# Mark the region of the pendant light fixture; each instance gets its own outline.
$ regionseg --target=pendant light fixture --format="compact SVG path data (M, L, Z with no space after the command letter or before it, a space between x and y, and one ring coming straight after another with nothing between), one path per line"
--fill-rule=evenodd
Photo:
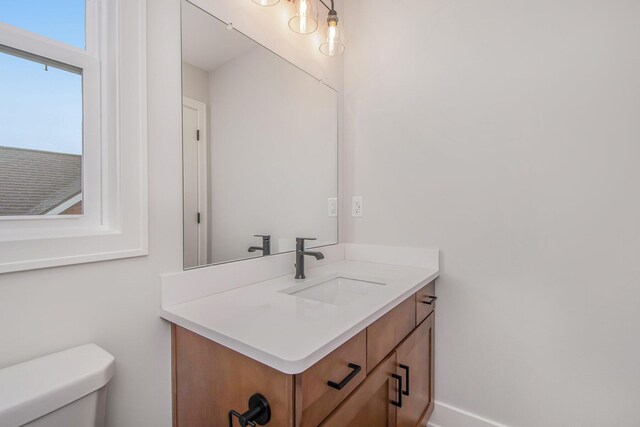
M277 4L281 0L252 0L253 2L262 6L272 6Z
M330 0L330 6L323 0L286 0L290 3L291 17L288 24L291 30L299 34L305 35L314 33L318 28L318 1L328 10L326 23L323 27L325 32L324 41L320 44L319 49L322 54L329 56L335 56L343 54L345 50L345 45L343 37L342 25L339 25L339 18L334 6L334 0ZM253 2L262 6L273 6L281 0L252 0Z
M290 0L292 9L292 13L293 15L289 21L289 26L291 30L299 34L304 34L302 35L310 34L316 31L318 27L318 7L317 0Z
M322 54L329 56L336 56L345 52L345 45L343 39L341 26L339 26L339 21L337 13L334 8L334 0L331 1L331 7L326 22L326 37L324 42L320 45L319 49Z

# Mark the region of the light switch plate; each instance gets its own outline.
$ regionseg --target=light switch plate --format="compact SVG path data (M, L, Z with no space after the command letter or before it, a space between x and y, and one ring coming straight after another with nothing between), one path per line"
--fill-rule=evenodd
M328 216L331 217L337 217L338 215L338 206L337 198L328 198Z
M356 196L352 197L352 217L363 217L363 197L361 196Z

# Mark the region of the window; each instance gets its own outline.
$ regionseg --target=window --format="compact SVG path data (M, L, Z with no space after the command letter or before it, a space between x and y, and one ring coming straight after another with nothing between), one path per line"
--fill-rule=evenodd
M102 154L104 148L100 127L109 125L101 91L109 71L100 64L108 59L100 53L100 42L107 42L108 36L97 37L99 25L98 0L27 0L2 2L0 9L0 140L0 220L61 216L82 216L72 225L85 227L98 224L102 216L103 190ZM59 222L52 226L61 230L69 227ZM20 225L14 222L11 227Z
M83 213L82 192L83 106L82 69L5 46L0 45L0 150L0 216L70 215ZM86 47L86 13L85 0L25 0L21 1L0 1L0 22L82 49Z
M146 138L145 0L34 0L0 1L0 272L142 255L146 253ZM126 20L119 21L118 16L127 16Z
M0 46L0 145L0 216L83 214L82 200L82 70L43 59L32 60L16 56L9 50Z

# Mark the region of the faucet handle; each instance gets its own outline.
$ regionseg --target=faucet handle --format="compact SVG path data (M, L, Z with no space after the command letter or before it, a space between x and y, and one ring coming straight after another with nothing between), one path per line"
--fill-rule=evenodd
M265 239L270 239L271 237L271 235L267 235L255 234L254 237L259 237Z

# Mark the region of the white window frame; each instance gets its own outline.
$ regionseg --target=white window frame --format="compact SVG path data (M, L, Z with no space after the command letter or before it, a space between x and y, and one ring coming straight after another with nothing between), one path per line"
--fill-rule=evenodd
M32 57L82 70L83 84L83 171L82 194L84 211L82 215L55 215L0 217L0 273L144 255L148 253L147 213L148 209L147 190L146 35L146 0L86 0L86 50L76 47L0 22L0 45Z

